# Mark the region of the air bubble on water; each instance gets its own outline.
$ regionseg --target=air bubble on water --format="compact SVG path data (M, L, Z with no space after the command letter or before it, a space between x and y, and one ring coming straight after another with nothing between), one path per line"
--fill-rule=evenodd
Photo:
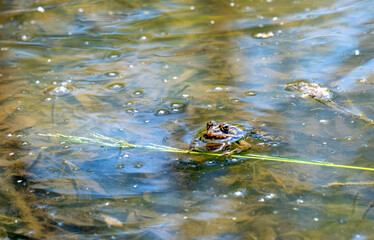
M131 96L136 97L141 97L145 95L145 92L141 90L136 90L132 92L131 95Z
M263 198L267 200L269 200L273 199L277 197L276 194L272 193L268 193L264 195Z
M245 11L250 12L254 11L252 10L254 9L248 6L246 6L245 9Z
M328 124L328 120L324 119L320 119L322 120L319 120L320 124L324 125Z
M126 113L129 113L129 115L132 115L136 112L138 111L132 108L130 108L126 110L125 109Z
M229 100L231 101L231 103L235 104L239 104L243 102L239 99L233 98Z
M135 166L135 168L142 168L143 166L143 164L141 163L136 163Z
M184 112L184 109L186 105L182 102L174 101L170 103L169 102L169 106L171 113L180 113Z
M170 112L175 113L182 113L184 110L184 108L174 108L170 110L172 111Z
M271 31L263 33L258 33L253 35L253 38L264 39L270 38L274 36L274 33Z
M181 108L185 107L185 104L184 103L175 101L176 102L172 102L169 104L170 108Z
M272 21L276 21L280 18L277 17L274 17L273 16Z
M83 13L84 11L84 9L83 8L79 8L78 11L78 12Z
M112 51L106 54L105 55L105 59L110 60L117 60L121 58L122 56L122 52L118 51Z
M230 2L230 6L233 7L235 6L235 3L234 2Z
M119 74L119 72L109 72L105 73L105 76L113 78L113 77L117 77Z
M43 97L42 101L47 102L53 101L52 100L52 98L48 97L44 98Z
M20 41L26 42L30 40L31 39L31 35L28 33L21 32L16 34L16 39Z
M345 141L349 142L354 140L355 139L351 136L345 136L344 139Z
M166 109L158 109L157 111L156 109L155 115L158 116L162 116L170 114L168 113L170 112Z
M111 90L115 90L116 91L124 89L125 85L124 83L112 83L106 86L107 88L107 89Z
M233 195L233 196L238 197L242 197L244 194L244 192L239 190L239 191L234 192Z
M355 54L356 56L360 54L360 52L357 48L354 52L354 56Z
M216 86L218 87L214 87L216 88L209 90L212 92L219 92L228 91L228 88L224 87Z
M244 92L244 95L247 96L256 96L257 94L257 92L255 91L248 91Z
M301 199L297 199L296 202L298 204L303 204L304 202L305 201Z
M43 7L39 6L37 9L37 11L41 12L45 12L45 9Z
M62 96L67 95L71 93L72 93L73 89L71 86L65 86L59 85L61 86L56 85L58 86L53 86L49 87L46 89L44 91L45 94L55 96Z
M143 36L139 39L143 41L147 40L147 37L146 36Z
M31 145L31 143L27 141L23 141L19 142L19 145L22 146L26 146Z
M220 92L224 89L221 87L215 87L217 88L213 89L213 91Z
M135 110L132 108L128 108L130 109L126 109L125 112L132 116L133 115L134 115Z
M316 222L317 222L320 220L316 217L312 219Z

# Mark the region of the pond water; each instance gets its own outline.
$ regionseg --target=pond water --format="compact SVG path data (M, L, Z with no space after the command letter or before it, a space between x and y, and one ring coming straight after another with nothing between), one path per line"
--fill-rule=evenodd
M226 0L206 1L184 0L179 1L135 0L54 0L22 1L0 0L0 132L1 204L0 237L12 239L42 238L73 239L347 239L361 240L374 238L374 189L374 172L236 157L199 155L137 148L104 146L100 143L78 143L72 139L45 136L50 133L92 138L93 133L143 146L159 145L187 150L198 132L211 120L255 128L281 139L277 145L250 152L272 156L292 157L344 165L374 168L374 125L366 119L374 119L374 1L338 0L334 1L280 0ZM286 90L285 85L301 79L333 91L333 104Z

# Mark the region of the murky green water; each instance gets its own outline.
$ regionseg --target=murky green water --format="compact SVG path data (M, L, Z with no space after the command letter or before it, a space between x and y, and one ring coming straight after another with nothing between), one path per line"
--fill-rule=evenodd
M97 133L141 145L155 144L186 149L198 131L210 120L248 126L252 125L283 140L280 145L266 150L265 154L315 160L355 166L374 167L373 125L322 103L286 90L285 85L296 80L305 79L331 89L335 94L335 102L344 109L373 119L374 73L374 2L349 0L331 1L278 0L156 1L95 0L67 1L21 1L1 0L0 5L0 101L1 173L0 236L9 239L43 238L72 239L346 239L362 240L374 238L373 182L374 172L236 158L214 157L131 149L121 149L88 144L79 144L60 139L39 136L40 132L81 136ZM357 183L339 187L330 187L334 183Z

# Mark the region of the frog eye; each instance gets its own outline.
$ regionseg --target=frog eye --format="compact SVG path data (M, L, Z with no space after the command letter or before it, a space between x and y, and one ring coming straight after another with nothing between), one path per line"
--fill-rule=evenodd
M220 127L221 131L226 132L230 131L229 130L229 124L225 123L221 124L220 123Z
M215 122L213 121L211 121L207 123L207 130L209 130L213 125L214 127Z

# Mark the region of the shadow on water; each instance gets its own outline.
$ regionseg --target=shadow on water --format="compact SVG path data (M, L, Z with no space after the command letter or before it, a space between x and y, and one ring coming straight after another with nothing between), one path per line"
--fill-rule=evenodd
M46 238L77 239L105 238L164 239L216 238L221 239L373 239L373 176L371 172L233 158L192 155L74 143L67 140L39 136L38 133L57 133L79 136L95 133L141 145L155 144L187 149L197 132L211 120L255 128L282 139L278 147L263 148L266 154L317 160L349 165L372 167L373 146L372 127L352 117L311 99L304 99L285 89L287 83L303 79L325 86L337 94L336 102L342 107L373 118L372 103L373 74L372 69L373 4L369 2L345 1L181 1L109 1L93 0L71 1L5 1L0 1L0 134L1 140L0 237L12 239Z

